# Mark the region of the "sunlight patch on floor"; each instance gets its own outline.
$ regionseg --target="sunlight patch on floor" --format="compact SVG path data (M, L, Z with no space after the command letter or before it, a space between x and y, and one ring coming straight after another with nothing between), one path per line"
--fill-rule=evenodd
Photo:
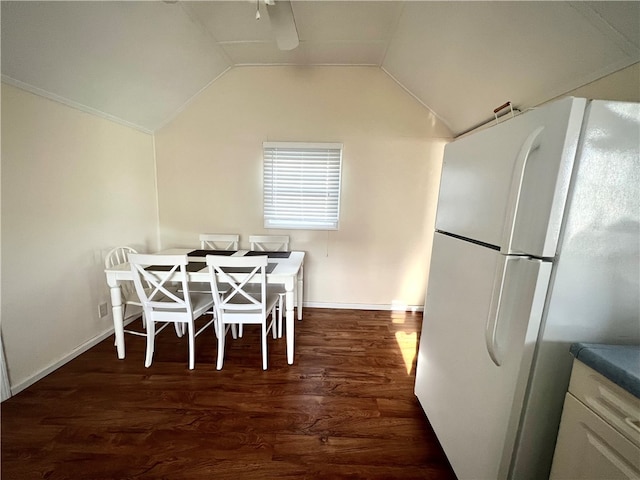
M406 311L406 307L400 308L396 300L391 303L393 308L391 313L392 323L397 324L404 324L406 317L407 313Z
M417 332L408 333L399 331L395 333L396 340L400 349L408 374L410 375L415 357L417 352Z

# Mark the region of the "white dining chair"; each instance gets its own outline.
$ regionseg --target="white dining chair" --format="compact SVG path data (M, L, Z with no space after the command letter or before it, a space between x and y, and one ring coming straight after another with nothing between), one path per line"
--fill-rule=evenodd
M276 306L279 298L277 294L269 292L267 288L266 269L268 262L267 256L233 257L214 255L207 255L206 260L209 269L211 286L217 322L218 346L217 369L222 369L224 356L226 334L230 326L237 325L257 324L261 326L262 366L263 370L267 370L267 336L270 330L275 339L276 333L274 323ZM219 282L225 285L226 291L222 292L218 287ZM253 288L247 288L252 282L256 282Z
M129 254L129 261L133 275L136 291L142 303L147 323L147 345L145 367L150 367L153 357L155 345L155 336L169 324L175 324L177 333L186 326L189 346L189 369L193 369L195 364L195 338L215 321L215 317L207 321L205 325L196 330L195 320L207 313L213 306L213 299L211 294L198 293L190 293L186 267L188 263L188 255ZM175 290L173 283L181 284L180 292ZM156 330L155 323L162 323L161 327ZM145 284L150 285L150 289L145 289Z
M130 323L138 317L142 317L142 325L145 329L145 319L142 304L137 295L134 287L133 282L127 281L120 284L123 308L123 320L125 325ZM139 253L134 249L127 246L122 246L111 249L107 254L105 258L105 268L109 269L117 265L123 264L129 262L129 255ZM124 329L124 333L145 337L147 333L128 329Z
M289 246L290 240L288 235L249 235L250 251L289 251ZM285 294L286 293L283 287L278 286L278 287L273 286L272 288L277 288L279 296L278 309L278 325L277 332L278 338L282 338L283 320L283 310ZM242 335L242 329L240 329L239 334Z
M239 234L217 234L205 233L199 235L200 245L200 249L219 250L225 250L227 251L238 250L239 246ZM193 293L206 293L211 294L210 286L209 283L199 282L194 282L190 284L192 294Z
M255 251L289 251L289 235L250 235L249 238L250 250Z
M239 246L239 234L215 234L205 233L199 235L200 245L201 249L224 250L238 250Z

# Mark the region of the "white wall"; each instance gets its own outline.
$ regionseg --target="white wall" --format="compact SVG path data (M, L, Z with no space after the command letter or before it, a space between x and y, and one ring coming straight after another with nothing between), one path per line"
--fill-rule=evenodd
M36 380L112 329L112 315L98 319L98 304L109 299L104 273L103 257L107 250L116 245L127 244L143 250L155 250L157 246L157 210L152 136L134 130L3 84L2 89L2 272L2 332L13 393Z
M251 233L289 233L293 248L306 251L304 300L307 305L387 308L396 303L419 307L423 306L443 148L451 133L429 110L421 105L377 67L241 67L231 70L204 91L168 125L156 133L156 149L161 239L162 246L198 246L198 233L239 233L244 247ZM262 215L262 141L340 142L344 143L340 229L335 231L264 230Z

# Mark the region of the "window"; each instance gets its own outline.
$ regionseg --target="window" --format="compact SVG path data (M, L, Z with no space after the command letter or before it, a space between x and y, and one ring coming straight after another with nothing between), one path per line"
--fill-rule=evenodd
M264 142L263 147L264 164L263 168L264 194L264 228L310 229L333 230L338 229L342 149L342 144L328 143L284 143Z

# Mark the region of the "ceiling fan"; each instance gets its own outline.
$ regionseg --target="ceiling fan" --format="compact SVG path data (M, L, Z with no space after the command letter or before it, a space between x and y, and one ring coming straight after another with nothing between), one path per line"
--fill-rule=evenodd
M299 39L291 4L290 0L257 0L256 19L260 20L260 2L264 3L275 38L278 48L285 51L295 49L299 44Z

